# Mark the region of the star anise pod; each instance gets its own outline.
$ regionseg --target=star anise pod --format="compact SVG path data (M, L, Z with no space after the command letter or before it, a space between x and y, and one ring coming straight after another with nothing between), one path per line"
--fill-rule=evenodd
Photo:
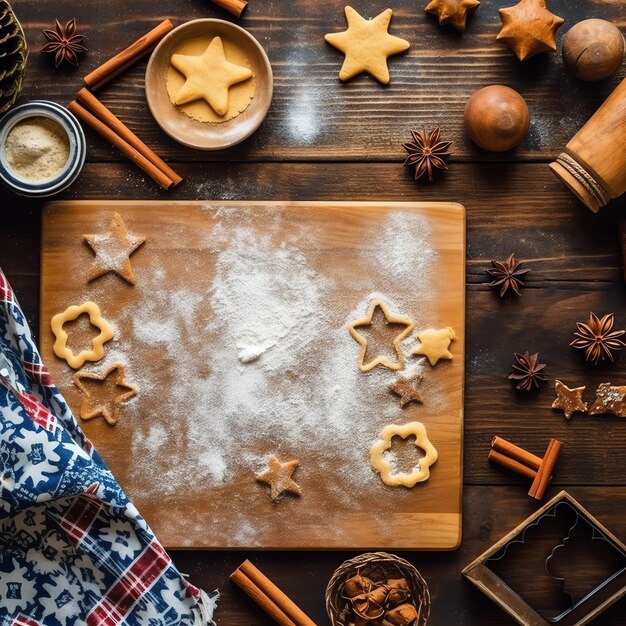
M76 34L77 21L74 17L63 26L57 18L55 21L55 30L45 29L42 31L48 43L42 48L42 52L54 54L54 63L56 69L65 61L69 62L72 66L78 66L78 54L86 52L87 48L81 44L85 40L85 36Z
M530 391L534 386L538 388L540 382L547 380L546 374L542 371L547 365L539 362L538 352L530 356L527 351L523 354L515 353L516 364L512 366L514 370L508 377L510 380L519 381L516 385L516 389L526 391Z
M622 350L626 345L620 338L626 331L624 330L612 330L614 323L614 313L609 313L599 318L591 311L588 323L577 322L577 332L574 333L577 338L569 344L572 347L586 350L585 355L586 359L596 363L607 358L613 362L613 356L612 351Z
M427 173L430 181L433 181L433 169L448 170L445 160L451 155L448 150L452 143L451 141L442 141L440 137L440 128L437 127L431 131L421 130L411 130L413 141L403 144L403 146L408 153L404 166L415 166L415 180Z
M510 290L520 296L520 287L524 286L524 282L519 278L528 273L531 269L520 269L521 262L516 261L514 254L511 254L505 261L491 260L493 267L486 270L487 273L495 279L490 283L489 287L500 287L499 295L501 298Z

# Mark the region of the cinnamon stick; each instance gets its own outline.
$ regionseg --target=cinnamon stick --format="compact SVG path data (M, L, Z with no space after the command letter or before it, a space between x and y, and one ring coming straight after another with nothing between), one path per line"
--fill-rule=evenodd
M137 165L160 185L166 189L170 188L175 182L165 174L158 168L115 132L76 101L72 101L67 108L86 124L116 147L126 156Z
M280 626L297 626L293 621L260 590L258 586L253 583L239 568L232 573L230 579L236 584L265 612Z
M182 177L171 168L153 151L103 104L89 91L83 87L76 95L78 101L87 107L91 112L142 155L169 178L174 186L178 184L182 181Z
M238 571L257 588L259 589L268 602L276 606L297 626L317 626L292 600L247 559L239 566ZM241 580L241 576L237 577Z
M231 13L237 17L240 17L247 6L248 3L247 0L212 0L215 4L226 10Z
M553 471L562 447L562 443L555 439L551 439L545 454L543 462L538 471L529 491L528 495L538 500L542 499L552 477Z
M130 45L84 77L84 82L86 86L95 91L99 89L111 80L129 68L150 52L164 36L175 27L170 20L166 19L150 31L141 37Z
M493 449L489 453L488 458L492 461L530 480L534 480L537 474L537 472L525 465Z
M500 437L495 436L492 441L492 448L510 458L518 461L537 471L541 465L543 460L535 455L515 445Z

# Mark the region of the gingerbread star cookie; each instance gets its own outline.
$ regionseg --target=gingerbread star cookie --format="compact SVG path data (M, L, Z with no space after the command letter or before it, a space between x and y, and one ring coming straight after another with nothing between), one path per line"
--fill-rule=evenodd
M415 402L422 403L423 399L421 393L416 387L422 382L423 378L421 374L416 374L408 378L404 377L400 377L388 386L389 390L398 395L400 399L400 405L402 409L411 402Z
M289 493L299 497L303 494L300 486L291 478L299 464L299 460L293 460L285 462L280 462L275 455L271 455L267 462L267 469L260 473L255 474L256 480L270 485L270 496L272 501L276 501L284 494Z
M181 105L203 98L219 116L225 116L228 110L228 91L231 86L251 78L253 74L249 68L233 64L226 59L223 44L220 37L215 37L202 55L198 56L175 54L171 56L171 64L186 77L186 81L174 97L174 104Z
M600 414L611 413L619 417L626 417L626 386L613 386L609 383L601 383L596 391L596 398L593 405L589 409L589 414L593 415Z
M439 24L444 25L449 24L455 28L461 33L465 32L468 13L474 11L480 4L479 0L432 0L425 8L425 12L437 15L439 19Z
M84 235L84 239L96 255L86 280L91 281L108 273L113 273L124 279L131 285L135 285L135 275L129 258L145 241L145 237L129 234L121 217L116 211L112 217L107 231L100 234Z
M135 396L138 392L137 388L125 382L125 366L119 363L111 366L101 375L79 372L73 376L74 384L78 387L84 398L79 410L80 418L87 420L101 416L111 425L115 425L119 418L120 404Z
M351 323L348 328L350 334L355 341L359 344L360 348L358 360L358 366L361 372L367 372L380 365L395 371L402 369L404 366L404 355L401 344L404 339L409 336L413 329L413 324L411 320L405 317L393 315L382 300L378 299L374 299L370 304L367 314L364 318ZM394 324L405 327L394 337L393 346L398 360L394 361L382 355L377 355L373 359L366 363L365 360L368 346L368 342L358 331L359 328L372 325L373 319L377 309L381 311L385 319L387 324Z
M345 6L345 12L348 28L344 32L325 34L325 40L346 55L339 76L340 80L345 81L363 72L367 72L383 84L388 84L390 79L387 63L387 58L409 49L410 45L408 41L389 34L388 28L393 13L391 9L387 9L371 20L365 19L350 6Z
M586 387L570 388L559 380L555 380L555 387L556 397L551 408L563 410L566 418L570 419L573 413L577 411L583 412L587 412L587 404L582 397Z
M450 343L456 339L455 331L450 327L440 329L427 329L417 334L416 337L420 343L411 353L416 356L424 356L428 358L431 366L435 366L438 361L442 359L450 360L454 357L449 350Z

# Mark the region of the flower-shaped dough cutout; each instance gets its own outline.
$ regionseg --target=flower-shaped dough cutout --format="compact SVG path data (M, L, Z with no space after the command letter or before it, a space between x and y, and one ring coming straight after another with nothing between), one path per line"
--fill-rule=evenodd
M372 468L379 473L382 481L389 486L402 486L410 488L419 482L427 481L430 476L430 467L437 461L438 455L437 451L428 438L425 426L420 422L415 421L402 425L391 424L385 427L380 434L378 439L371 446L369 455ZM424 452L424 456L415 467L411 473L394 473L390 462L383 453L391 449L394 435L406 440L410 435L415 437L414 445Z
M351 336L360 346L358 361L358 366L361 372L367 372L380 365L395 371L401 370L404 366L404 354L402 348L402 341L411 334L413 327L413 322L408 318L392 314L382 300L378 299L374 299L370 304L366 316L363 318L351 323L348 328ZM368 344L367 340L358 332L358 328L364 326L371 326L375 314L378 308L384 315L387 324L396 324L405 326L405 328L397 334L393 341L394 349L397 357L397 361L393 361L384 356L377 356L372 360L366 363L365 360Z
M81 368L86 361L97 362L104 356L104 344L113 338L114 334L112 327L104 320L97 304L89 300L81 305L72 305L63 312L53 316L51 323L52 331L56 338L53 348L55 355L67 361L68 365L74 369ZM92 325L99 329L100 333L92 340L92 350L83 350L75 355L67 345L68 335L63 326L68 322L76 320L82 314L87 314Z
M122 403L137 395L138 388L125 382L125 366L117 362L100 375L93 373L77 372L73 377L74 383L83 395L83 399L79 411L80 418L87 420L101 416L111 425L115 425L119 419L119 415ZM86 386L90 382L102 388L99 392Z

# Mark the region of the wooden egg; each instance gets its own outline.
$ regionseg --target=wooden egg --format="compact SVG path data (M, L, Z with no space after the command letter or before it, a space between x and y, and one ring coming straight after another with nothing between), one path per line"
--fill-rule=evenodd
M465 128L472 141L485 150L500 152L510 150L518 146L526 137L529 127L529 112L526 102L519 93L508 87L500 85L492 85L479 90L470 97L466 105L464 114Z
M625 49L624 37L615 25L605 20L597 19L588 19L578 23L567 32L563 39L562 52L564 64L567 70L577 78L586 81L597 81L608 77L618 70L623 60Z

